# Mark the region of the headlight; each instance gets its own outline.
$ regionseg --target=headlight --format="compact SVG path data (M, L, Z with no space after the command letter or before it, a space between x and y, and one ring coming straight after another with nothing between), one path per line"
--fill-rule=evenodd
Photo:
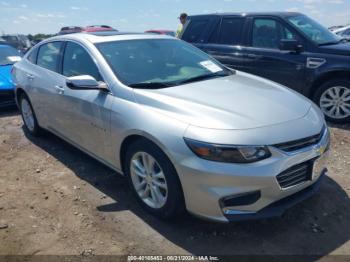
M239 146L219 145L201 142L185 138L185 141L189 148L199 157L207 160L219 162L234 163L250 163L259 161L270 157L271 154L267 147L263 146Z

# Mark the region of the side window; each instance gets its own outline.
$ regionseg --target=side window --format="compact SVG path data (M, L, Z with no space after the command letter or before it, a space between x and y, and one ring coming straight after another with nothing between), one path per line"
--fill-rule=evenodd
M52 71L57 72L58 72L58 67L59 55L62 43L63 42L53 42L51 43L43 44L40 48L38 52L37 63L37 65Z
M222 44L233 45L237 45L241 44L242 34L244 23L244 19L242 18L235 18L231 17L233 18L224 18L222 21L220 31L217 38L217 43Z
M185 31L182 37L182 39L188 42L192 43L196 43L200 42L201 38L201 37L205 31L209 23L209 19L203 19L199 20L195 20L191 21L190 22Z
M350 28L346 30L343 32L343 35L348 36L350 36Z
M31 63L36 64L37 56L38 52L38 48L34 48L36 49L31 50L27 57L27 58Z
M66 46L64 55L63 60L63 75L68 77L82 75L89 75L93 77L98 81L102 80L98 69L91 57L83 47L78 44L72 42L68 42Z
M274 19L263 18L259 19L255 19L253 24L252 41L252 46L254 47L274 49L279 49L281 39L286 39L290 40L294 39L298 39L289 29L284 26L279 22Z

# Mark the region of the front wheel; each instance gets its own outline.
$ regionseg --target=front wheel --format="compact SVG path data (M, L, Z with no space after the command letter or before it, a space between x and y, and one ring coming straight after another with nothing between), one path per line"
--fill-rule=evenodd
M146 140L140 140L135 142L128 148L124 165L125 167L125 172L128 177L130 185L138 201L143 207L145 209L154 215L163 219L168 219L173 218L180 214L184 211L184 203L181 185L177 174L171 162L158 146Z
M346 79L338 79L334 80L331 80L323 84L316 92L313 98L314 102L320 107L325 116L328 121L336 123L345 123L350 121L350 81Z

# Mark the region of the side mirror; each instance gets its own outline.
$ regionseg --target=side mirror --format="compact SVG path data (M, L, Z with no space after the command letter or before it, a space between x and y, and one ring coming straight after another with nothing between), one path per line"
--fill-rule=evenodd
M300 41L296 40L292 39L293 40L286 39L282 39L280 42L280 50L287 51L296 52L298 53L303 51L303 46L298 42Z
M81 76L77 76L69 77L66 82L67 87L74 90L101 90L108 91L108 88L106 84L104 83L100 83L93 77L89 75L79 75Z

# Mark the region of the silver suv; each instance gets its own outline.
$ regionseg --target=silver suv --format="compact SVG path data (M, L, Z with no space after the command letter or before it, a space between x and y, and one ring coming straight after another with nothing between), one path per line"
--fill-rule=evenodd
M322 113L311 101L284 87L259 77L228 69L208 55L191 45L172 37L148 34L97 33L93 34L74 34L56 37L43 41L27 54L23 60L14 66L13 77L17 86L16 97L27 131L33 135L39 134L42 128L52 132L128 178L132 189L141 205L150 212L161 218L172 218L187 209L191 213L209 219L223 222L280 215L286 208L308 197L317 189L321 177L326 171L324 164L329 143L329 133Z

